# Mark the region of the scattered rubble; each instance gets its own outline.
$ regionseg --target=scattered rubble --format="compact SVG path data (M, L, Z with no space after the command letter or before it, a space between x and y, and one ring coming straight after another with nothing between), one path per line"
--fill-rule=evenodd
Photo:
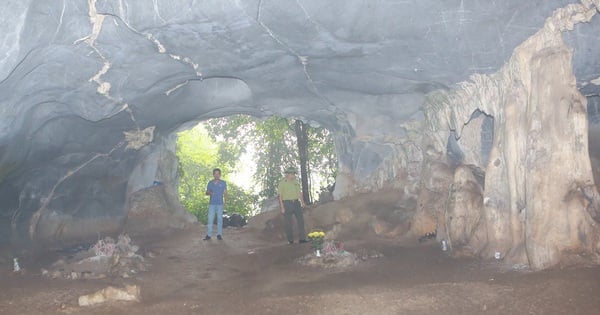
M312 267L316 267L333 270L346 269L355 266L361 262L370 259L383 257L383 254L377 251L368 249L359 249L356 254L343 249L343 243L332 240L326 240L323 245L321 252L322 253L320 257L316 256L314 252L312 252L298 259L298 262L302 265Z
M365 261L369 259L373 259L380 258L384 257L384 255L376 250L363 248L357 251L357 253L356 253L360 260Z
M107 302L114 301L131 301L140 302L140 288L136 285L126 285L125 288L117 288L110 286L91 294L85 295L79 297L78 302L79 306L90 306Z
M349 252L345 252L337 256L332 256L322 255L318 257L312 252L302 257L297 261L302 265L312 267L317 267L325 269L346 269L354 266L358 264L359 262L357 255Z
M130 237L125 234L121 234L116 241L110 236L100 240L89 249L77 252L70 258L64 258L60 259L50 266L49 270L43 269L41 271L43 276L54 278L62 278L74 280L81 279L95 279L104 278L108 276L115 277L129 278L132 275L147 270L147 265L144 258L136 253L140 248L132 243Z

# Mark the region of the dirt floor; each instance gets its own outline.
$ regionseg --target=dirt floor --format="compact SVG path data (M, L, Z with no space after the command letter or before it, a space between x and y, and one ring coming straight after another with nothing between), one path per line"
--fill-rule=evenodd
M448 256L432 243L426 245L404 244L387 240L357 240L344 243L347 251L376 250L384 257L369 259L349 270L339 271L316 269L302 266L297 262L298 258L313 251L308 244L293 245L261 239L258 233L248 228L232 228L224 230L225 241L202 241L206 227L199 225L159 241L133 240L142 244L142 251L156 253L156 257L149 259L149 270L129 279L69 280L44 278L39 273L39 267L27 261L21 262L27 269L26 275L13 275L7 267L2 271L0 280L0 314L176 314L180 315L189 314L598 314L600 307L600 267L584 267L533 273L514 270L495 261L488 262L472 259L456 259ZM141 287L142 302L120 302L88 307L78 307L77 300L80 295L88 294L110 285L136 284Z

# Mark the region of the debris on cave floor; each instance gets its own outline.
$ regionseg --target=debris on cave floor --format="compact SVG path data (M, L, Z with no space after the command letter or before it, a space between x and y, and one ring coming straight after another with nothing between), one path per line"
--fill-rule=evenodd
M427 241L436 239L437 235L437 228L435 231L431 232L429 232L418 238L418 243L428 242Z
M343 248L343 243L332 240L326 240L323 245L320 251L320 256L316 255L315 251L311 251L310 253L299 258L297 262L304 266L315 267L332 270L341 270L353 267L364 261L371 259L383 257L383 254L373 249L365 248L357 249L355 253L347 251Z
M70 256L61 258L49 267L49 269L41 269L42 275L52 278L79 279L98 279L108 277L117 277L128 278L136 274L147 270L147 263L141 255L137 254L139 246L133 244L130 237L126 234L121 234L116 241L110 237L106 237L100 240L88 249L82 247L80 251L72 253Z
M356 254L360 260L365 261L371 259L381 258L385 256L380 252L376 250L365 248L361 248L356 251Z
M123 288L117 288L110 286L96 292L87 295L83 295L78 298L78 302L79 306L90 306L103 303L117 301L129 301L140 302L140 290L139 286L135 285L127 285Z

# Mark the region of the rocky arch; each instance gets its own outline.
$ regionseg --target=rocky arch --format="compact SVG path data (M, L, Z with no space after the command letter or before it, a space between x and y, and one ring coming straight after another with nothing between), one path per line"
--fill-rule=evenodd
M80 238L119 228L127 216L129 197L158 180L173 187L173 132L194 121L236 113L292 116L325 126L334 133L340 163L335 198L392 187L419 200L413 233L421 235L437 228L444 236L486 258L499 250L507 261L527 263L538 270L561 262L565 252L597 253L596 194L588 152L588 136L585 95L597 95L600 70L594 61L599 51L597 1L556 0L533 4L517 1L487 2L421 0L415 3L343 1L207 1L200 3L184 0L150 6L136 0L60 2L33 0L12 3L6 8L5 40L0 46L0 95L0 164L0 239L47 241ZM487 164L482 152L481 134L463 126L477 110L494 118L492 146ZM463 141L461 162L451 166L446 158L450 132ZM485 169L484 186L477 180ZM105 230L97 223L106 219Z

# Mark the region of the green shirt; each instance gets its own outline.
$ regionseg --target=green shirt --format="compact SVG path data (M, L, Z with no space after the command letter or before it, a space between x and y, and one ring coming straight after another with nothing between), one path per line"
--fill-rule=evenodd
M279 182L278 189L279 194L283 200L297 200L299 199L299 195L301 191L301 188L299 184L296 180L291 181L287 181L285 178Z

